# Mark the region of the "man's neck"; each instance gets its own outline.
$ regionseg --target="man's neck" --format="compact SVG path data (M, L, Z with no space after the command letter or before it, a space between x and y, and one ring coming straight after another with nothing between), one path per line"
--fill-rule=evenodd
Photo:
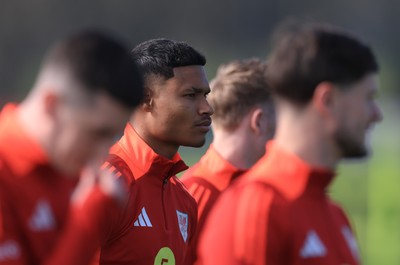
M214 148L223 158L236 167L240 169L248 169L257 161L258 157L256 159L254 156L254 152L252 152L252 147L250 143L244 138L247 136L241 136L234 132L228 132L221 131L217 132L214 132L214 139L212 144Z
M323 124L314 119L309 119L301 116L282 115L277 122L278 125L275 136L275 143L282 148L298 156L303 160L312 166L333 169L336 167L340 159L338 151L335 147L334 140L328 136L326 131L324 131Z
M159 155L167 158L171 160L176 154L178 152L179 146L172 144L168 144L163 141L158 139L149 133L147 129L141 126L139 122L130 122L130 123L136 132L142 139L155 153Z

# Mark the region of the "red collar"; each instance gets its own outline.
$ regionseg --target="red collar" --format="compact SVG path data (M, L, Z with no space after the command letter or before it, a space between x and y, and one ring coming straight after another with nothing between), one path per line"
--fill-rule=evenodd
M172 159L168 159L155 153L153 149L139 136L132 126L128 123L125 129L124 135L111 149L110 153L121 157L127 164L132 172L135 179L141 178L144 174L149 175L160 176L164 179L174 176L178 173L188 168L186 164L182 160L178 152L176 153Z
M246 172L246 170L240 169L230 163L219 154L211 144L204 156L200 159L199 163L201 166L194 167L190 175L193 176L200 176L208 181L214 185L217 189L221 191L225 189L236 177Z
M270 183L289 197L294 198L305 192L308 193L312 193L325 194L327 188L335 176L335 171L328 169L314 167L293 154L288 152L277 145L274 141L267 142L267 152L248 173L249 179L260 178L265 182Z

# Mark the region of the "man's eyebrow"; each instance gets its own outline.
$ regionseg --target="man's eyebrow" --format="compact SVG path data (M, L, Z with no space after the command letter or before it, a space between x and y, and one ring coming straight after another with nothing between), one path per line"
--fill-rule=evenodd
M193 87L192 86L192 90L196 93L208 93L210 92L210 88L208 87L201 88Z

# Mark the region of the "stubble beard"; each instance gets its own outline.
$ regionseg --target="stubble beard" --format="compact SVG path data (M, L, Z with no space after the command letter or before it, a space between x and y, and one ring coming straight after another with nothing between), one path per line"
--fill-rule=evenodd
M342 158L365 158L369 153L364 141L360 141L360 140L353 136L348 132L344 130L341 130L336 133L334 137L338 147L342 154Z

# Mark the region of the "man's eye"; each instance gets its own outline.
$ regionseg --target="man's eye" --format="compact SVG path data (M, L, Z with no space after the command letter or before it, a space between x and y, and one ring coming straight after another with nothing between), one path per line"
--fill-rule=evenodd
M189 93L191 94L187 94L184 96L191 98L193 98L197 95L194 93Z

